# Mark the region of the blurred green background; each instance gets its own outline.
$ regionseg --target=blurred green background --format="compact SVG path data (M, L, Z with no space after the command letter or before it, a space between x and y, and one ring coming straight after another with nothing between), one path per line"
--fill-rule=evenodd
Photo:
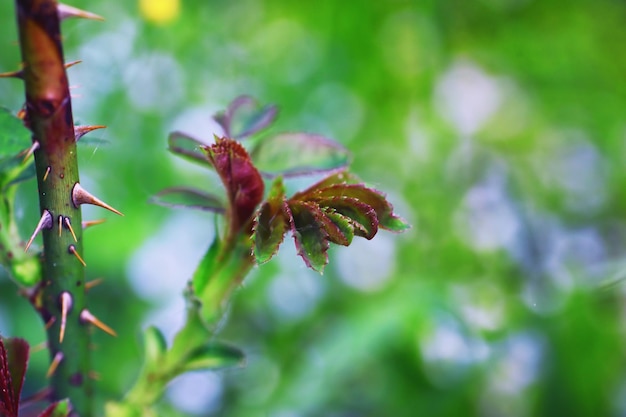
M244 349L248 364L241 369L188 375L174 382L162 404L163 415L308 417L459 416L626 416L626 264L626 170L622 159L626 149L626 3L622 0L539 1L535 0L295 2L282 0L182 1L178 10L152 16L160 2L75 1L72 5L103 15L105 23L74 20L64 23L66 60L84 60L69 71L76 120L82 123L108 125L80 147L81 179L84 187L125 213L123 218L88 207L85 219L108 218L106 223L85 232L85 255L88 277L106 280L90 293L91 310L120 334L116 339L96 332L94 354L100 400L118 398L131 385L140 365L140 330L155 323L170 337L183 319L182 288L214 234L212 215L150 206L148 198L165 187L176 185L210 186L210 174L175 158L166 151L167 132L178 129L209 141L218 128L209 117L238 95L249 94L282 108L274 131L301 130L326 134L352 149L355 170L368 184L387 192L398 213L414 224L410 231L397 236L383 231L372 241L358 240L350 248L335 248L323 277L305 268L289 237L276 260L255 269L238 293L222 325L220 337ZM8 279L0 279L0 333L27 338L34 346L45 340L40 320ZM0 71L17 70L19 61L13 2L0 2ZM34 181L21 187L19 213L24 238L29 235L39 215ZM24 100L20 81L0 81L0 104L16 111ZM42 386L48 357L42 350L32 355L27 389L32 392Z

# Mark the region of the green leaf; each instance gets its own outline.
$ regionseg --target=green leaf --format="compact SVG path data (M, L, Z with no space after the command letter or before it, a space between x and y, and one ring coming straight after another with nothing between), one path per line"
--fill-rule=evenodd
M207 159L206 155L202 150L206 145L206 144L182 132L175 131L171 133L168 138L168 150L174 154L192 162L198 163L202 166L212 168L212 166Z
M245 362L245 355L240 349L220 342L212 341L190 352L181 370L181 373L186 372L200 370L212 370L240 366Z
M59 401L52 404L43 411L38 417L67 417L70 412L70 403L68 399L63 400Z
M155 364L161 361L167 349L165 338L160 330L153 326L149 326L144 333L144 351L146 363Z
M319 221L318 209L314 204L298 201L290 201L284 203L285 211L289 217L292 234L296 245L297 252L303 259L307 266L321 273L328 262L328 256L327 252L329 247L328 234Z
M319 190L310 194L310 199L314 201L318 201L330 198L351 198L366 204L375 210L379 227L394 231L402 231L411 228L404 220L393 214L393 206L388 202L383 194L376 190L366 187L362 184L337 184Z
M254 255L258 263L263 263L269 261L277 252L287 230L287 220L284 212L285 188L280 176L274 182L267 198L258 211L253 228L254 251Z
M254 98L247 96L240 96L231 102L225 112L216 114L214 118L223 129L226 136L235 139L242 139L251 135L265 128L273 122L277 115L277 107L273 105L260 106Z
M319 135L303 133L285 133L267 138L258 143L251 152L251 156L259 170L271 176L280 175L287 177L343 170L350 163L350 155L347 149L335 141Z
M6 109L0 107L0 161L13 157L31 145L31 132L24 126L23 121L18 118Z
M332 209L325 209L324 212L325 216L334 224L339 231L341 235L341 239L331 240L334 243L339 244L347 246L352 242L354 235L354 227L353 223L351 219L339 213ZM329 231L329 237L332 236Z
M224 204L219 198L211 194L196 189L185 187L171 187L160 192L151 198L151 202L162 206L174 208L190 208L222 213L225 211Z

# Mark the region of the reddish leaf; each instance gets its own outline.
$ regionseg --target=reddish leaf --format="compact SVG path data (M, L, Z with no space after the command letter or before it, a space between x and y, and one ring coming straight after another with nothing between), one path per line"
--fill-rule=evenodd
M190 161L198 163L206 167L212 167L202 150L202 148L206 147L206 144L182 132L175 131L171 133L168 138L169 151Z
M161 191L151 198L151 202L162 206L176 208L190 208L222 213L224 212L224 205L220 199L213 195L196 189L184 187L172 187Z
M273 105L269 105L261 107L256 100L248 96L240 96L231 102L226 111L215 115L214 118L223 129L226 136L230 138L238 139L242 139L251 135L265 128L275 120L277 113L277 107Z
M380 227L395 231L401 231L410 227L402 219L393 214L393 207L386 199L384 195L376 190L366 187L362 184L337 184L324 188L320 189L314 193L309 194L312 201L324 200L330 198L352 198L368 205L373 208L376 214Z
M353 239L354 235L354 227L353 223L351 219L339 213L332 209L324 209L325 216L338 228L342 236L342 239L330 240L334 243L339 244L346 246L350 245ZM328 235L331 235L330 231Z
M332 209L336 212L348 218L351 222L354 228L354 234L358 236L364 237L369 240L373 238L377 232L379 223L375 210L370 206L354 198L342 197L333 197L325 199L314 200L320 207Z
M318 214L319 208L312 204L298 201L290 201L284 203L285 211L289 217L292 234L296 245L297 252L303 259L307 266L321 273L328 262L328 255L327 253L329 246L328 234L318 220Z
M260 174L251 161L249 156L243 147L236 141L225 138L217 138L215 144L204 148L210 161L218 173L226 189L230 204L229 210L230 220L232 230L238 230L251 219L256 208L263 199L264 184Z
M337 142L320 135L304 133L284 133L261 140L251 153L256 165L260 170L270 176L281 175L288 177L343 170L350 163L350 154L347 149Z
M359 181L358 177L344 170L333 174L329 176L324 178L303 191L295 193L291 199L295 199L305 201L309 198L310 195L322 189L338 184L343 184L354 183Z
M258 263L263 263L268 261L274 256L283 240L287 227L287 219L284 210L283 203L285 200L285 189L281 178L278 178L273 184L268 197L259 209L255 220L253 237L254 241L254 254Z
M20 395L23 384L29 356L29 346L25 340L14 338L4 340L8 343L5 346L4 341L0 338L0 412L8 417L17 417Z

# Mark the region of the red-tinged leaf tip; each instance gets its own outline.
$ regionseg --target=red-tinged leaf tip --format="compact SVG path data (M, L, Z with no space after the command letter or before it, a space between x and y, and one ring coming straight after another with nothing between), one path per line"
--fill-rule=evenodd
M400 218L393 213L393 207L386 199L385 195L375 189L369 188L362 184L336 184L317 190L316 192L309 194L310 198L315 201L318 201L330 198L352 198L366 204L374 209L379 223L379 227L394 231L402 231L408 229L410 226Z
M284 211L285 191L282 179L279 177L272 185L269 195L258 211L255 220L253 228L253 236L254 244L253 249L255 257L258 263L264 263L270 260L277 252L287 230L288 221Z
M284 203L285 212L289 219L292 233L295 243L298 255L302 257L306 265L318 272L322 273L325 266L328 262L328 256L327 252L329 248L328 232L319 223L315 213L316 207L309 203L297 201L289 201Z
M160 192L150 199L152 203L171 208L187 208L196 209L221 213L225 212L224 204L219 198L212 194L192 188L184 187L171 187Z
M262 178L258 171L254 166L246 150L237 142L231 139L223 138L218 138L215 144L205 147L209 160L213 165L218 173L226 189L230 205L229 210L230 221L232 230L238 230L250 221L257 207L263 199L264 185Z
M281 175L288 177L334 172L345 169L350 162L351 156L348 150L343 146L335 141L320 135L304 133L283 133L263 139L251 152L252 157L259 170L268 175Z
M29 347L26 341L17 338L5 339L0 339L0 414L4 413L8 417L17 417L18 413L19 401L28 362L29 354Z

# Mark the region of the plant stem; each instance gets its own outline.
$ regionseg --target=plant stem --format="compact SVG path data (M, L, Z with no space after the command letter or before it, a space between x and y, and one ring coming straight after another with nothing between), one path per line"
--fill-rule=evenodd
M43 279L41 289L41 303L38 307L47 326L48 345L52 359L62 357L50 380L53 399L70 398L76 412L83 417L91 416L92 386L88 377L90 360L88 326L80 322L79 314L85 308L84 267L71 251L82 254L81 209L74 206L71 196L72 189L79 181L76 146L70 96L64 63L57 3L53 0L16 0L17 16L26 94L26 124L33 132L33 143L38 142L40 147L35 151L35 157L41 212L50 211L53 220L52 227L43 229L44 252L43 261ZM67 315L64 337L61 342L61 294L67 292L71 297L71 307ZM74 233L70 233L66 224L69 220Z

